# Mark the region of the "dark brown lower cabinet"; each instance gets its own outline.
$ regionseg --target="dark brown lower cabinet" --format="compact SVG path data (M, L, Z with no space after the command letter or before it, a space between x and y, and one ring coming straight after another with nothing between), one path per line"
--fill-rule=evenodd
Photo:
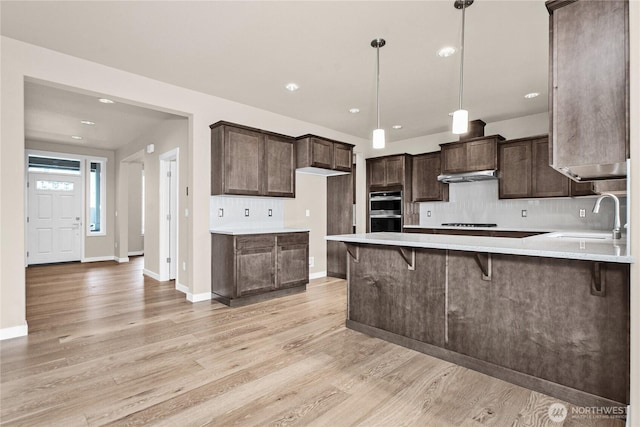
M405 248L348 243L350 268L348 326L361 331L579 405L590 406L623 405L628 404L629 374L629 265L625 264L498 254L479 254L471 252ZM482 267L490 272L490 280L483 276Z
M212 233L212 298L231 306L242 305L305 290L308 282L308 232L298 232L296 233L233 235Z

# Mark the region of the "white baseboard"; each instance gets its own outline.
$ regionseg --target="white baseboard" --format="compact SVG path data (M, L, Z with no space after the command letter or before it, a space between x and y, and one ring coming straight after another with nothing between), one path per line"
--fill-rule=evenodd
M193 294L189 292L188 294L187 292L187 300L193 303L211 300L211 293L209 292L201 293L197 294Z
M146 269L143 269L143 275L147 276L155 280L160 281L161 281L160 278L159 274L156 273Z
M129 258L127 257L121 258L117 258L116 256L115 260L119 263L127 263L129 262Z
M81 260L82 263L94 262L109 261L113 261L118 259L117 257L111 256L102 256L98 257L86 257Z
M211 300L212 294L209 292L197 294L192 294L187 286L181 284L176 282L175 289L186 294L186 299L192 303Z
M4 328L0 329L0 340L4 340L14 338L20 337L28 335L28 326L25 321L24 325L15 326L15 327Z
M327 272L325 271L319 271L321 272L310 273L309 276L309 280L317 279L318 278L322 278L327 276Z
M144 251L142 250L140 251L132 251L128 252L128 256L137 256L144 255Z
M176 280L175 289L183 293L188 294L190 293L188 287L179 283Z

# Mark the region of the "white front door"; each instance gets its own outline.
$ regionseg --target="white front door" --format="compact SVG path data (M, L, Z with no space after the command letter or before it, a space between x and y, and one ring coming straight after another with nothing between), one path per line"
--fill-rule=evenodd
M30 173L29 174L28 201L28 265L72 261L77 261L81 260L82 224L82 180L81 176L45 173Z

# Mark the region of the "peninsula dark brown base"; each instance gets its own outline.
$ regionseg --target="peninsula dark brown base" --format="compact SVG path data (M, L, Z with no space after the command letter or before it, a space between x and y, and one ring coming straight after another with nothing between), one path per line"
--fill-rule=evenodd
M584 407L625 407L626 405L588 393L555 383L506 368L449 350L409 338L347 319L346 324L347 328L363 333L372 337L381 339L437 358L508 382L538 392Z

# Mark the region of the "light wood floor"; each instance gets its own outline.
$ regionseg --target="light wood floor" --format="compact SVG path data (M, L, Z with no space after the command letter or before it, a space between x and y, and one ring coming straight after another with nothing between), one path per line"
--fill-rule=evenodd
M312 280L307 292L245 307L231 309L214 302L188 303L183 294L174 290L173 282L159 282L143 278L141 257L127 264L103 263L58 265L27 268L27 314L30 336L1 342L1 420L3 424L32 426L115 425L156 425L179 426L203 425L408 426L556 426L546 414L554 399L398 346L345 329L346 283L339 279ZM566 419L564 426L624 426L621 420Z

